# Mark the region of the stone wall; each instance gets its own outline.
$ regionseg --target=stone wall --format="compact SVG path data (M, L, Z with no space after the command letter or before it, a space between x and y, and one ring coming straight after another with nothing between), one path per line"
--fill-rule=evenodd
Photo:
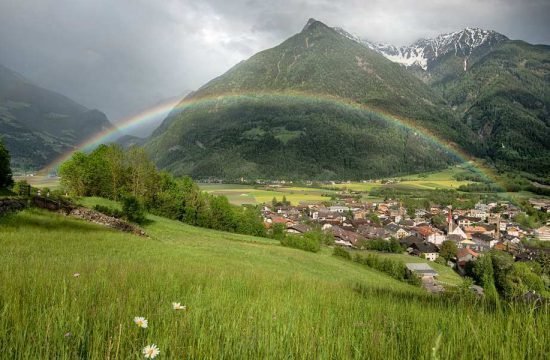
M0 216L13 212L22 210L28 206L27 200L19 198L7 198L3 199L0 199Z
M126 232L142 236L146 236L145 232L140 228L138 226L117 218L111 217L94 210L82 207L78 207L71 210L68 214L69 216L81 219L115 229Z

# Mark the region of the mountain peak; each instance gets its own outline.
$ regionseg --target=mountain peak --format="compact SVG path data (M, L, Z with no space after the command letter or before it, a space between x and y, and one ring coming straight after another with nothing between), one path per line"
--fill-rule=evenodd
M315 27L321 26L322 27L329 28L327 25L320 21L313 18L310 18L302 30L302 32L306 31Z

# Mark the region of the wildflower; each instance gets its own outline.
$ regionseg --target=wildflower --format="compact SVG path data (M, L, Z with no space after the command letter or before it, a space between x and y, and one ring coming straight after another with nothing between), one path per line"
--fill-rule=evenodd
M143 328L147 328L148 326L148 321L143 317L135 317L134 319L134 323L139 327Z
M176 310L186 310L186 306L184 304L183 306L179 303L173 302L172 305L173 309Z
M80 275L80 273L75 273L74 272L73 277L79 277Z
M154 344L150 345L146 345L148 346L144 347L142 352L145 357L145 358L152 359L159 355L160 351L158 347Z

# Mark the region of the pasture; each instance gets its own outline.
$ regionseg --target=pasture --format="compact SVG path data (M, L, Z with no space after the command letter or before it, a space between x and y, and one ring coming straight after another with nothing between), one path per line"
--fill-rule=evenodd
M234 184L203 184L199 183L201 190L217 195L223 195L227 196L230 202L236 205L247 204L271 204L274 197L280 202L284 195L289 202L293 205L297 205L303 202L312 203L316 203L330 200L330 196L334 191L325 189L321 189L310 187L275 187L271 188L264 186L258 186Z
M38 210L29 210L0 219L0 357L12 359L139 359L144 346L154 343L160 347L159 359L366 359L472 359L543 359L550 351L548 307L530 311L520 306L506 306L499 310L492 310L475 301L452 300L426 293L420 288L397 281L384 274L333 256L327 247L317 254L280 246L276 241L197 228L155 216L149 216L150 223L144 227L150 237L140 237L115 231L93 224ZM137 316L143 316L149 321L146 329L137 327L133 320ZM180 302L187 310L174 310L171 302ZM97 203L97 199L84 199L88 206Z

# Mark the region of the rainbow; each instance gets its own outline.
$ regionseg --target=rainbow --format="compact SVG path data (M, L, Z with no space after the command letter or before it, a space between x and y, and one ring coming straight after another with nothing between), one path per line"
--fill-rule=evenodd
M227 101L250 100L260 100L264 98L284 100L298 100L320 102L327 102L355 110L366 111L377 115L386 121L411 131L447 151L464 162L468 163L487 179L497 182L493 171L468 154L456 144L442 139L427 129L422 127L408 119L390 114L385 111L358 103L354 101L330 95L295 91L275 92L265 92L259 91L252 93L228 93L198 97L189 98L179 101L166 102L150 108L133 116L129 117L118 123L117 127L108 129L98 133L87 139L70 150L62 154L46 166L43 171L51 172L68 159L77 151L88 151L101 144L112 142L115 135L126 132L160 117L165 117L174 112L179 112L197 106L211 106Z

